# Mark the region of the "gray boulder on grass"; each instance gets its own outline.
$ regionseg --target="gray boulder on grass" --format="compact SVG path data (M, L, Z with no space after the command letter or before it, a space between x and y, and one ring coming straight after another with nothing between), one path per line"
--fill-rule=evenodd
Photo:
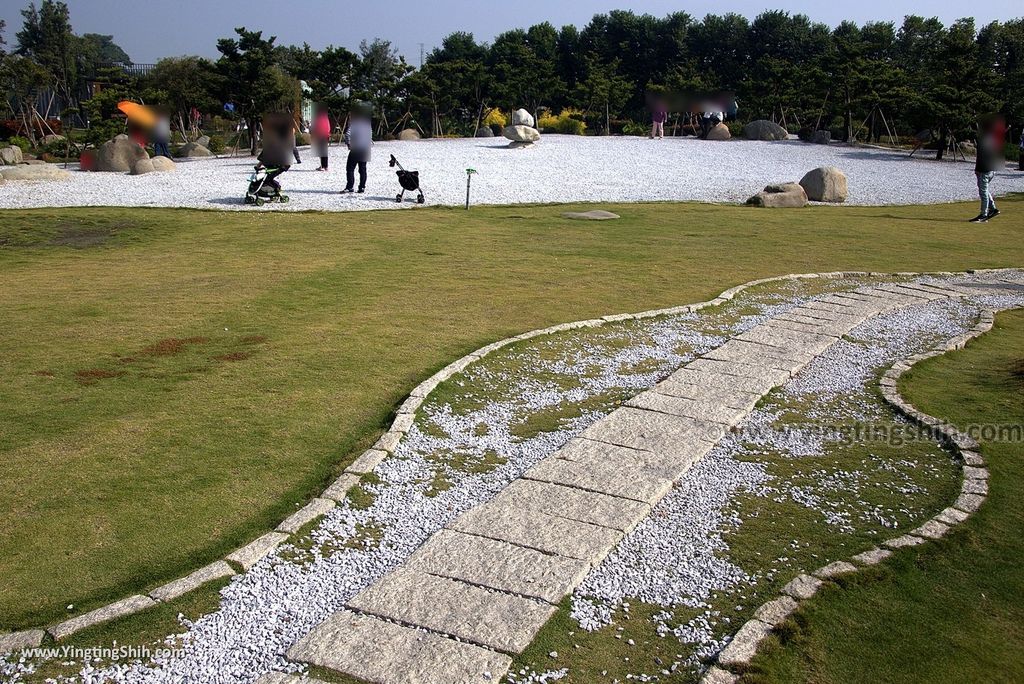
M847 199L848 193L847 177L839 168L828 166L830 167L820 167L809 172L799 181L806 193L808 198L812 201L835 203L842 203Z
M196 142L189 142L184 145L177 151L176 156L180 158L201 158L212 157L213 153L206 147Z
M792 183L774 184L766 186L764 190L747 200L748 205L770 208L798 208L806 206L808 202L808 197L801 184L790 182Z
M148 154L144 148L134 141L119 135L115 139L102 144L96 153L96 170L102 172L112 172L127 173L131 171L139 160L148 159Z
M0 165L16 165L22 163L23 159L23 154L21 148L11 145L13 146L0 147Z
M756 120L749 123L744 127L743 131L746 138L752 140L771 141L784 140L788 138L788 132L781 126L769 120Z

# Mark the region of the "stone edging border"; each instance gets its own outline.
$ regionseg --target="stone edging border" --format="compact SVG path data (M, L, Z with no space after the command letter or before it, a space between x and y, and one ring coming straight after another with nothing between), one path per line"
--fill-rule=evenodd
M494 351L518 342L545 335L588 327L598 327L607 323L689 313L726 303L745 290L767 283L816 278L953 276L959 273L946 271L918 273L906 272L833 271L818 273L789 274L758 279L727 289L713 299L699 303L633 313L616 314L552 326L527 332L489 344L449 364L416 386L398 408L392 425L371 447L353 461L325 491L280 523L276 528L226 555L224 559L213 562L181 578L169 582L143 595L133 595L50 626L0 635L0 654L38 647L48 639L59 641L85 629L136 613L175 599L212 581L245 572L300 530L345 500L349 490L396 449L402 438L412 427L416 412L430 393L443 382ZM711 668L703 680L716 684L715 676L734 677L720 668ZM976 269L964 273L1000 273L1018 269ZM767 623L757 617L741 627L741 633L753 622ZM892 552L877 548L883 559ZM777 620L776 625L796 607L794 606ZM811 577L816 582L815 591L822 581ZM767 635L767 630L757 641Z
M996 310L983 310L976 325L967 333L953 338L929 351L913 355L894 364L882 374L879 385L884 400L899 413L928 430L961 461L963 470L961 492L954 503L918 527L902 535L883 541L879 546L853 556L847 561L835 561L807 574L800 574L782 588L779 597L761 604L751 619L744 623L700 679L701 684L734 684L741 676L729 670L742 671L754 658L762 641L804 602L809 600L827 583L836 577L856 572L862 568L879 564L900 548L915 546L944 537L952 527L966 521L984 502L988 493L989 472L975 440L952 425L922 412L903 399L897 388L898 378L919 362L964 348L968 342L990 331L994 324Z

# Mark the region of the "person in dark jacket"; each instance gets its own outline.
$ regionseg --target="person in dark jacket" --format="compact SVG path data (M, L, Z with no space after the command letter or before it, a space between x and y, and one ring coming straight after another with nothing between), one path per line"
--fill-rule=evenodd
M263 121L263 146L258 158L259 166L267 168L267 183L277 191L281 189L280 183L276 180L279 176L290 169L296 144L295 131L295 124L291 115L287 113L267 114Z
M975 170L981 206L979 215L969 221L975 223L983 223L999 215L999 211L996 205L990 186L996 171L1006 167L1002 157L1005 132L1005 124L1000 116L987 117L981 124L977 145L976 163Z
M350 151L348 157L346 167L346 179L347 183L343 193L353 193L355 184L355 171L358 167L359 175L359 182L358 193L364 193L367 180L367 164L370 159L372 143L372 121L369 108L365 105L360 105L354 110L348 128L345 133L344 139Z

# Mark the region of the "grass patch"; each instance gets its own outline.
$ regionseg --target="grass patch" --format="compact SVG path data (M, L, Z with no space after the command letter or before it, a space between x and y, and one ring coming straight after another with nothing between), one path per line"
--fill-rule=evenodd
M185 574L270 529L326 485L379 435L394 407L414 385L452 360L493 340L561 322L706 300L731 285L778 273L823 270L952 270L1024 264L1024 200L1005 198L1001 220L967 229L961 219L974 213L968 204L897 208L825 207L773 212L718 205L660 204L611 206L623 219L599 226L559 219L564 206L517 206L515 220L501 207L340 214L216 212L114 208L4 211L0 227L0 347L0 495L4 524L0 530L0 629L19 629L63 619L68 602L84 611ZM200 337L210 340L161 357L139 353L159 341ZM124 372L82 385L76 371ZM247 353L245 360L217 359Z
M1024 448L1021 443L988 441L981 446L992 473L989 499L978 513L943 540L898 553L875 572L865 573L849 580L844 591L832 591L814 598L792 621L791 629L782 639L774 638L764 653L755 660L745 682L917 682L1024 681L1024 573L1020 572L1024 561L1024 515L1018 502L1024 485ZM901 378L901 393L920 410L962 426L988 424L1024 426L1024 407L1020 400L1024 387L1020 372L1024 359L1024 311L1000 313L993 331L962 350L923 362Z

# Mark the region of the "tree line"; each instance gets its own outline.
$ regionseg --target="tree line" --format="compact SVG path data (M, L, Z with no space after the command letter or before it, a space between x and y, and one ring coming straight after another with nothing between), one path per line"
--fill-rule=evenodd
M163 59L143 77L129 79L123 70L105 74L99 64L131 64L109 36L74 35L66 3L46 0L23 10L24 26L16 35L11 54L0 55L0 80L10 109L31 105L32 92L46 86L65 94L73 109L93 126L108 113L109 103L90 106L83 94L83 79L107 79L117 94L169 107L183 123L189 110L223 113L224 103L234 103L234 115L253 124L264 111L291 106L298 96L297 81L306 82L312 99L325 103L340 120L355 100L373 103L381 136L411 126L428 135L472 135L495 112L524 107L534 112L566 112L594 132L629 132L647 121L646 105L651 93L735 93L741 120L773 119L792 131L828 129L836 139L867 140L931 130L939 141L970 137L979 115L1001 111L1015 129L1024 123L1024 18L978 26L968 17L945 26L939 19L908 15L902 22L844 22L833 28L783 11L765 11L751 21L739 14L709 15L699 20L682 11L659 17L618 10L596 15L582 28L541 23L500 33L492 42L480 42L467 32L452 33L415 69L385 40L364 41L357 51L331 46L324 49L278 44L275 38L243 27L217 42L218 59L190 56Z

